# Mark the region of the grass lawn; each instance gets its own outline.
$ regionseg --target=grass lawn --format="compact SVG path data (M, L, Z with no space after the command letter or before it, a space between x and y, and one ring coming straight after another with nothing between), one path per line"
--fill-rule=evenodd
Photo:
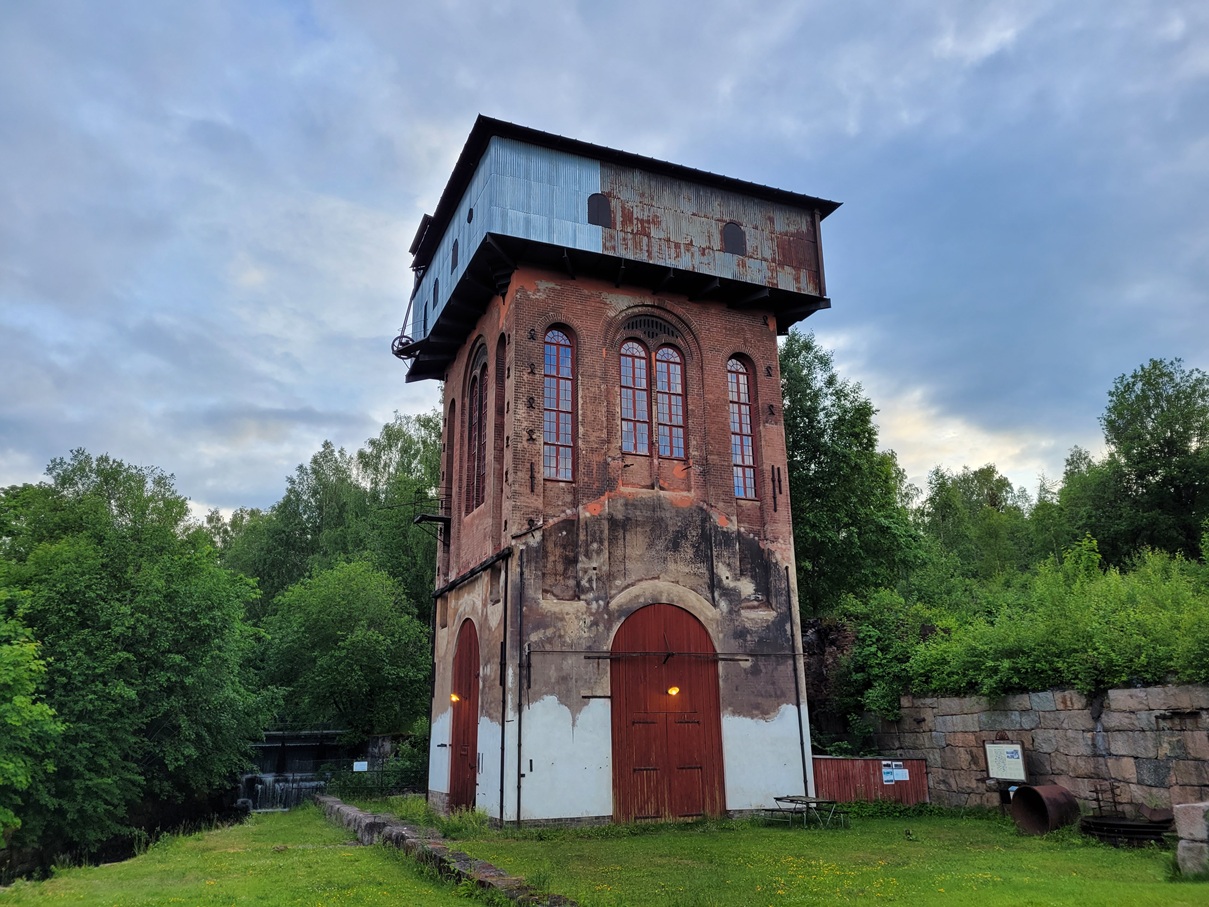
M973 817L853 818L850 829L822 829L765 825L756 821L717 822L685 825L530 830L498 833L466 821L446 831L460 836L454 845L549 890L573 897L586 907L616 907L620 905L760 905L884 903L981 906L1076 905L1080 907L1175 907L1209 904L1209 883L1169 882L1172 853L1156 849L1119 850L1094 842L1069 828L1042 838L1021 836L1009 820L979 814ZM422 821L417 803L397 801L365 805Z
M378 907L382 905L465 905L451 884L430 878L410 858L385 848L351 845L349 833L328 823L316 807L308 806L284 813L254 815L244 824L193 835L163 838L144 854L127 862L57 871L52 880L36 883L18 883L0 891L0 907L55 903L101 907L140 907L144 905L276 905L305 905L309 907Z

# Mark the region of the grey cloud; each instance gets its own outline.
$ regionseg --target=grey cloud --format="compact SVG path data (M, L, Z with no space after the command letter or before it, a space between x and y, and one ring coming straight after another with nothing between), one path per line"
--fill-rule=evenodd
M394 410L429 409L436 387L408 385L386 345L401 321L410 284L406 246L422 211L432 209L476 112L843 202L823 233L834 308L808 321L822 336L860 336L845 362L870 389L914 390L929 412L997 438L1024 438L1009 456L1056 461L1093 426L1112 378L1152 356L1182 355L1191 365L1209 366L1209 342L1200 326L1209 259L1209 220L1201 201L1209 189L1209 8L1201 3L1027 3L984 7L953 1L762 4L758 16L740 0L654 4L443 0L426 4L320 0L317 4L9 4L0 10L0 352L11 393L0 399L0 483L79 444L175 472L182 491L222 506L272 503L288 473L325 439L355 448ZM926 431L915 426L910 443L927 451Z

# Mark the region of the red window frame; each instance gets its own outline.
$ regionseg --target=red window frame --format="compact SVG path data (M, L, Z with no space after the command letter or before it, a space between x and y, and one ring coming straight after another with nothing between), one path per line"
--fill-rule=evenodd
M622 452L648 456L650 449L650 404L648 351L640 343L630 340L622 345L620 353Z
M727 363L728 395L734 494L736 498L756 499L756 467L754 429L752 419L752 405L749 370L743 362L733 357Z
M467 421L465 463L465 496L464 509L467 514L483 504L485 500L487 447L486 434L487 370L485 348L481 348L476 355L467 395Z
M683 357L675 347L663 346L655 354L657 447L660 458L685 459L685 403Z
M559 329L551 329L545 334L543 381L543 478L559 481L572 481L574 477L574 435L575 413L574 376L573 370L574 348L570 335Z

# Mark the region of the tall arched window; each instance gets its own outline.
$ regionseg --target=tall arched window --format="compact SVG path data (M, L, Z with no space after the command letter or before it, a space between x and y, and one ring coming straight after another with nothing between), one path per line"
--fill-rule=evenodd
M745 364L736 358L730 358L727 363L728 392L734 493L737 498L756 499L755 472L755 455L749 373Z
M656 405L658 440L658 449L660 457L681 458L685 457L683 361L680 352L672 347L666 346L659 349L656 355Z
M621 374L621 406L622 452L646 455L649 451L650 417L648 365L648 352L642 345L634 341L629 341L622 345L620 358Z
M465 477L465 512L469 513L483 503L485 499L487 449L486 444L487 427L486 418L487 379L486 346L480 346L473 360L466 400L467 414Z
M622 453L650 454L651 422L655 423L656 449L660 457L685 458L685 400L683 356L675 347L667 346L659 348L653 357L643 345L633 339L622 344L620 357L622 444ZM650 375L653 368L655 379L655 394L652 402L650 391Z
M571 481L573 477L573 465L574 381L572 368L573 350L570 338L562 330L552 329L545 336L544 365L543 476L548 479Z

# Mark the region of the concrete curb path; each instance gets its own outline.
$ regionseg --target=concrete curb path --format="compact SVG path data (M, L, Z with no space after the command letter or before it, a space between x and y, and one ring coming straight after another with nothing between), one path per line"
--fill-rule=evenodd
M482 888L496 891L520 905L543 905L547 907L578 907L577 902L564 896L541 894L530 887L523 878L510 875L486 861L478 860L463 852L450 849L436 830L416 827L402 823L393 815L368 813L329 796L316 796L315 801L328 819L354 833L358 841L365 845L382 844L399 849L424 864L432 867L442 876L459 882L470 881Z

